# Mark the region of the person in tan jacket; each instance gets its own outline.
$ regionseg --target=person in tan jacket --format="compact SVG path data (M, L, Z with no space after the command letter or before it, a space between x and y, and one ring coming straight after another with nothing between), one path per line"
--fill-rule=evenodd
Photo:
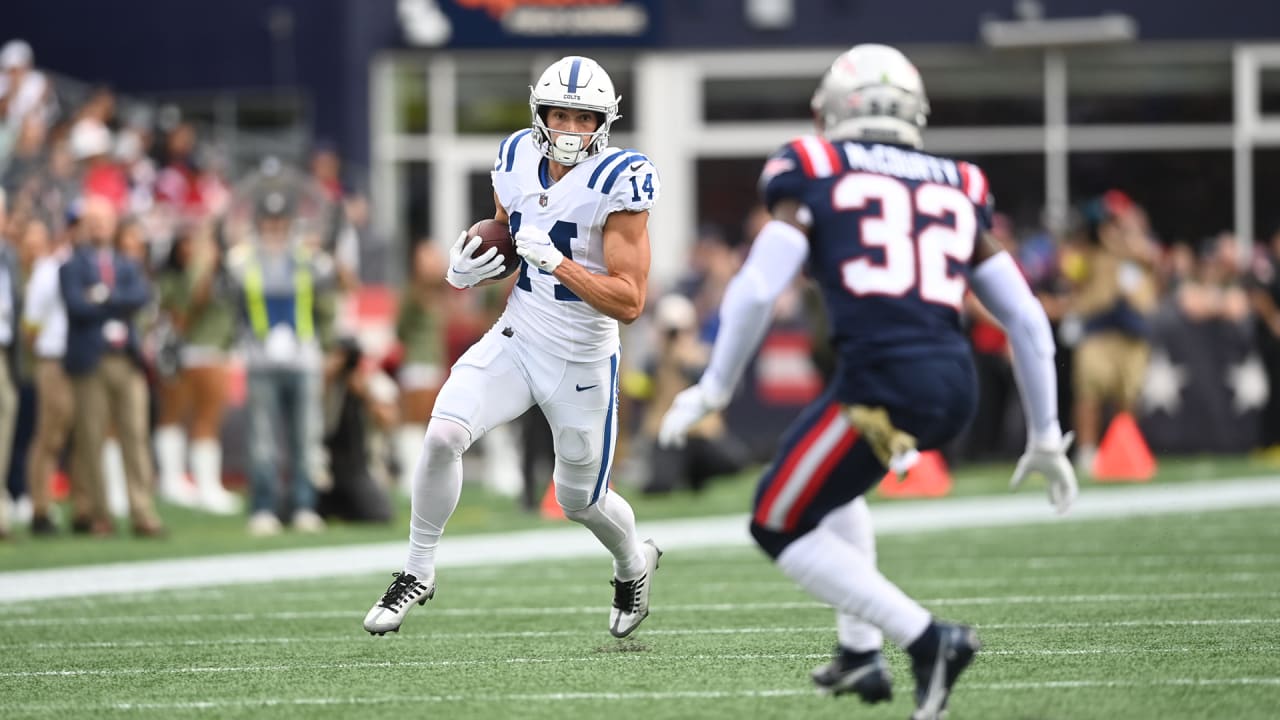
M1074 418L1077 441L1076 465L1081 472L1090 472L1101 433L1102 412L1107 404L1117 413L1136 411L1150 353L1149 318L1158 303L1158 288L1154 272L1158 250L1150 238L1146 214L1124 194L1114 190L1085 204L1081 213L1081 225L1064 254L1063 271L1073 287L1068 307L1081 322L1082 336L1076 349L1074 368Z

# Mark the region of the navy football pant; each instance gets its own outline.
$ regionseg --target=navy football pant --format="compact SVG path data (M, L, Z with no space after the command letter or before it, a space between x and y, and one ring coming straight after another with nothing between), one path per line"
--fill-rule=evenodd
M895 426L917 438L920 450L936 449L958 435L971 418L976 404L976 381L971 357L967 354L924 358L901 359L848 372L839 369L827 390L804 410L785 433L777 455L761 479L756 492L750 532L765 551L776 558L789 543L816 527L824 516L870 490L884 477L886 470L840 409L842 404L862 404L886 407Z

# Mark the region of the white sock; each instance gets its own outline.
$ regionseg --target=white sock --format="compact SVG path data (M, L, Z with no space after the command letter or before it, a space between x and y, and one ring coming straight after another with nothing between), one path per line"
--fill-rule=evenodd
M405 570L423 582L434 576L435 553L446 523L456 508L462 488L462 453L472 444L469 431L457 423L446 419L433 418L427 426L422 447L422 453L416 464L411 495L411 509L409 547Z
M876 561L876 547L874 530L865 498L859 497L850 503L828 514L821 524L861 552L874 567ZM863 652L882 649L883 643L883 633L876 627L853 615L836 611L837 636L839 644L846 649L857 652Z
M831 605L840 612L860 618L877 626L899 646L905 648L927 628L931 620L931 614L885 578L862 552L822 525L790 544L777 559L778 567L813 596Z
M126 517L129 513L129 500L127 488L127 475L123 458L122 449L117 440L109 438L104 441L102 449L102 474L105 484L106 497L109 510L114 517Z
M153 436L156 458L157 470L160 486L165 495L171 497L186 490L185 471L185 448L186 436L183 429L176 425L165 425L156 428Z
M627 581L638 579L646 572L646 565L636 527L633 509L623 497L615 492L609 491L599 498L597 502L580 510L565 510L565 517L585 525L614 557L614 574L617 579ZM557 485L557 499L562 500L562 489Z

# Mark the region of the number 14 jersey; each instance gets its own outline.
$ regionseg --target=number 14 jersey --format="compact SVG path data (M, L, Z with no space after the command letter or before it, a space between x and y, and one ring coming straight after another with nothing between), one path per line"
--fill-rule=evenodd
M759 184L764 201L770 208L783 199L796 199L812 214L807 272L819 284L826 304L831 342L845 362L864 365L895 357L919 356L950 350L969 352L960 324L960 309L967 287L971 260L982 232L991 226L992 203L985 176L977 166L894 145L851 141L833 141L811 136L796 139L772 155L765 165Z
M548 234L561 254L597 274L606 274L602 231L610 213L651 210L659 196L660 184L656 168L641 152L610 147L571 169L560 181L551 183L548 161L534 146L528 129L510 135L501 145L491 176L498 201L508 214L513 237L523 227L532 227ZM541 349L562 358L581 361L599 360L615 353L619 343L617 321L590 307L551 274L522 262L501 323L534 342Z

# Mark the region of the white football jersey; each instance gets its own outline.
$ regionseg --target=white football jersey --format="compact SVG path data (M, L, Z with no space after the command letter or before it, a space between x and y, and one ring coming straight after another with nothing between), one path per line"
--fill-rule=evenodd
M603 246L603 229L608 215L617 211L649 211L658 199L660 185L657 170L647 157L637 151L609 148L576 166L557 183L550 180L547 160L532 144L529 128L513 134L501 143L491 180L499 201L509 216L513 236L523 227L533 227L547 233L562 254L595 274L606 274ZM565 359L592 361L611 356L619 345L617 321L590 307L551 274L532 267L523 261L501 322L526 338L541 337L540 348Z

